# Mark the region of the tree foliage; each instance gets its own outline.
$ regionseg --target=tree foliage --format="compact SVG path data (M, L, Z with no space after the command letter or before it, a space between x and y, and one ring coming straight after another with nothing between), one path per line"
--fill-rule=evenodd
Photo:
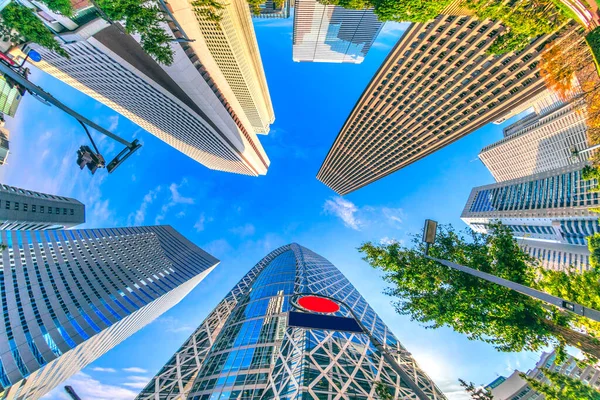
M166 21L164 13L153 2L149 2L145 0L95 0L98 6L111 20L118 21L125 21L125 31L130 34L136 33L140 35L142 48L157 61L166 65L172 64L173 60L173 50L170 44L172 37L161 27L161 23Z
M381 381L377 381L376 383L375 381L375 393L376 393L380 400L393 400L394 396L390 391L387 385L383 384Z
M458 379L460 384L471 397L474 400L493 400L492 394L490 390L485 388L477 388L473 382L468 383L462 379Z
M190 3L193 7L196 14L209 21L217 23L221 21L222 17L222 11L226 6L219 1L221 0L197 0ZM258 15L260 10L255 8L259 8L260 3L256 4L249 1L253 14Z
M580 380L544 368L540 369L549 381L548 383L542 382L521 373L521 377L528 382L532 389L539 393L544 395L545 400L600 400L600 392L590 386L585 384Z
M26 41L30 41L36 43L65 57L69 56L67 52L61 47L59 42L55 38L51 31L37 18L29 8L16 3L10 3L4 8L0 14L2 18L2 25L6 28L5 32L9 32L16 31ZM19 40L19 35L14 38Z
M491 344L500 351L537 351L548 345L561 347L567 344L574 346L593 357L600 356L600 346L594 337L572 330L570 324L579 322L572 317L564 315L540 302L511 290L444 266L423 256L425 248L419 237L415 235L412 248L402 247L398 243L386 245L363 244L360 249L369 265L385 272L385 280L392 285L385 292L395 298L396 311L424 324L429 328L449 327L473 340L480 340ZM483 235L467 229L466 235L457 232L450 226L439 228L437 243L431 247L430 255L489 273L528 286L535 285L536 270L533 259L521 251L508 228L499 224L490 226L491 234Z
M373 8L375 13L380 21L395 21L402 22L406 21L415 22L426 22L433 19L438 16L441 12L453 0L404 0L400 1L394 0L317 0L323 4L337 5L346 8L356 9Z
M61 14L67 16L71 16L73 13L73 9L70 0L42 0L40 1L47 5L49 9L53 11Z
M489 54L501 54L512 51L518 51L524 49L533 39L542 35L552 33L568 22L568 16L551 0L520 0L508 2L503 0L465 0L464 5L471 10L480 19L489 19L499 21L506 27L506 31L500 35L488 49Z

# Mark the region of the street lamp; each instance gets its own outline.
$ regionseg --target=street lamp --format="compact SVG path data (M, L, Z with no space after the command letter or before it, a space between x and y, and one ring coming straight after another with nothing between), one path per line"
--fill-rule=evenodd
M354 310L343 301L326 295L311 293L296 293L291 297L290 302L292 307L299 310L320 313L332 313L340 310L339 304L350 312L355 324L360 329L356 330L349 328L336 329L330 325L332 321L339 321L340 325L349 325L342 320L347 320L350 318L344 317L321 316L327 318L325 321L328 327L292 325L289 321L288 315L288 326L304 327L310 329L317 329L347 331L365 334L376 348L382 355L392 368L410 388L415 394L419 400L430 400L430 397L415 382L415 377L409 375L383 345L362 322L359 317L355 314ZM291 311L287 314L292 315L293 311Z
M553 295L540 291L534 289L524 285L516 283L506 279L468 267L445 260L435 258L428 255L429 245L434 244L437 227L437 222L430 220L425 220L425 233L436 227L433 236L429 235L425 241L426 235L424 234L423 240L426 244L426 249L424 257L437 262L450 268L464 272L471 275L505 287L531 297L555 306L563 310L600 322L600 311L595 310Z

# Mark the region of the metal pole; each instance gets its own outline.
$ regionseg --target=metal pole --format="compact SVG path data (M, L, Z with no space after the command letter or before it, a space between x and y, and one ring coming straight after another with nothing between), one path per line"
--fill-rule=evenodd
M412 377L407 374L393 356L390 355L387 350L369 330L364 325L355 313L353 309L344 302L338 299L317 293L298 293L293 296L293 299L300 296L316 296L328 299L340 304L348 310L359 325L365 335L367 335L369 339L381 354L387 362L391 365L393 369L410 388L420 400L431 400L431 397L429 396L414 382ZM291 301L293 306L300 308L296 303L295 300Z
M586 317L592 320L600 322L600 311L595 310L550 294L536 290L527 286L513 282L509 280L501 278L491 274L445 260L439 259L426 255L423 256L446 266L469 274L516 291L533 298L540 300L558 307L569 312Z
M6 75L30 91L72 116L80 122L89 126L101 133L131 149L135 147L135 145L103 128L65 105L54 97L42 89L25 78L13 69L9 67L4 63L0 61L0 72Z

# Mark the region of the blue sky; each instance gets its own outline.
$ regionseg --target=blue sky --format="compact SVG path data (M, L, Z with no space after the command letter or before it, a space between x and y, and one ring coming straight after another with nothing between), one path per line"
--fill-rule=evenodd
M459 216L472 187L494 181L476 156L481 148L501 138L502 126L490 125L420 161L341 199L314 177L346 117L374 73L402 33L402 24L386 25L362 65L299 63L292 62L292 20L259 20L254 22L276 116L270 135L260 138L272 162L267 176L255 178L212 171L191 160L101 104L35 70L31 79L78 111L128 139L139 138L144 147L110 176L103 169L93 176L75 166L75 150L87 140L79 123L55 108L47 107L29 96L23 100L15 119L9 120L11 151L8 164L0 169L0 181L20 187L78 198L87 206L87 227L169 224L221 260L221 264L177 306L103 356L69 381L85 400L131 400L231 288L261 258L280 245L295 241L326 257L348 277L450 399L468 399L456 383L459 377L482 385L518 369L532 368L539 356L529 353L499 353L487 344L471 341L448 329L428 330L395 313L389 298L381 293L386 285L362 259L356 248L364 241L403 240L421 229L424 219L431 218L463 228ZM99 146L107 159L120 148L100 137ZM60 386L46 399L68 399Z

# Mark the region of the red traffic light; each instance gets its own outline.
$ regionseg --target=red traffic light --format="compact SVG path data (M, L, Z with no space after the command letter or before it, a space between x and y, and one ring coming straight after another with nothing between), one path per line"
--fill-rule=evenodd
M340 309L339 305L335 302L331 300L317 296L306 295L298 299L298 305L307 310L319 313L333 313L339 311Z

